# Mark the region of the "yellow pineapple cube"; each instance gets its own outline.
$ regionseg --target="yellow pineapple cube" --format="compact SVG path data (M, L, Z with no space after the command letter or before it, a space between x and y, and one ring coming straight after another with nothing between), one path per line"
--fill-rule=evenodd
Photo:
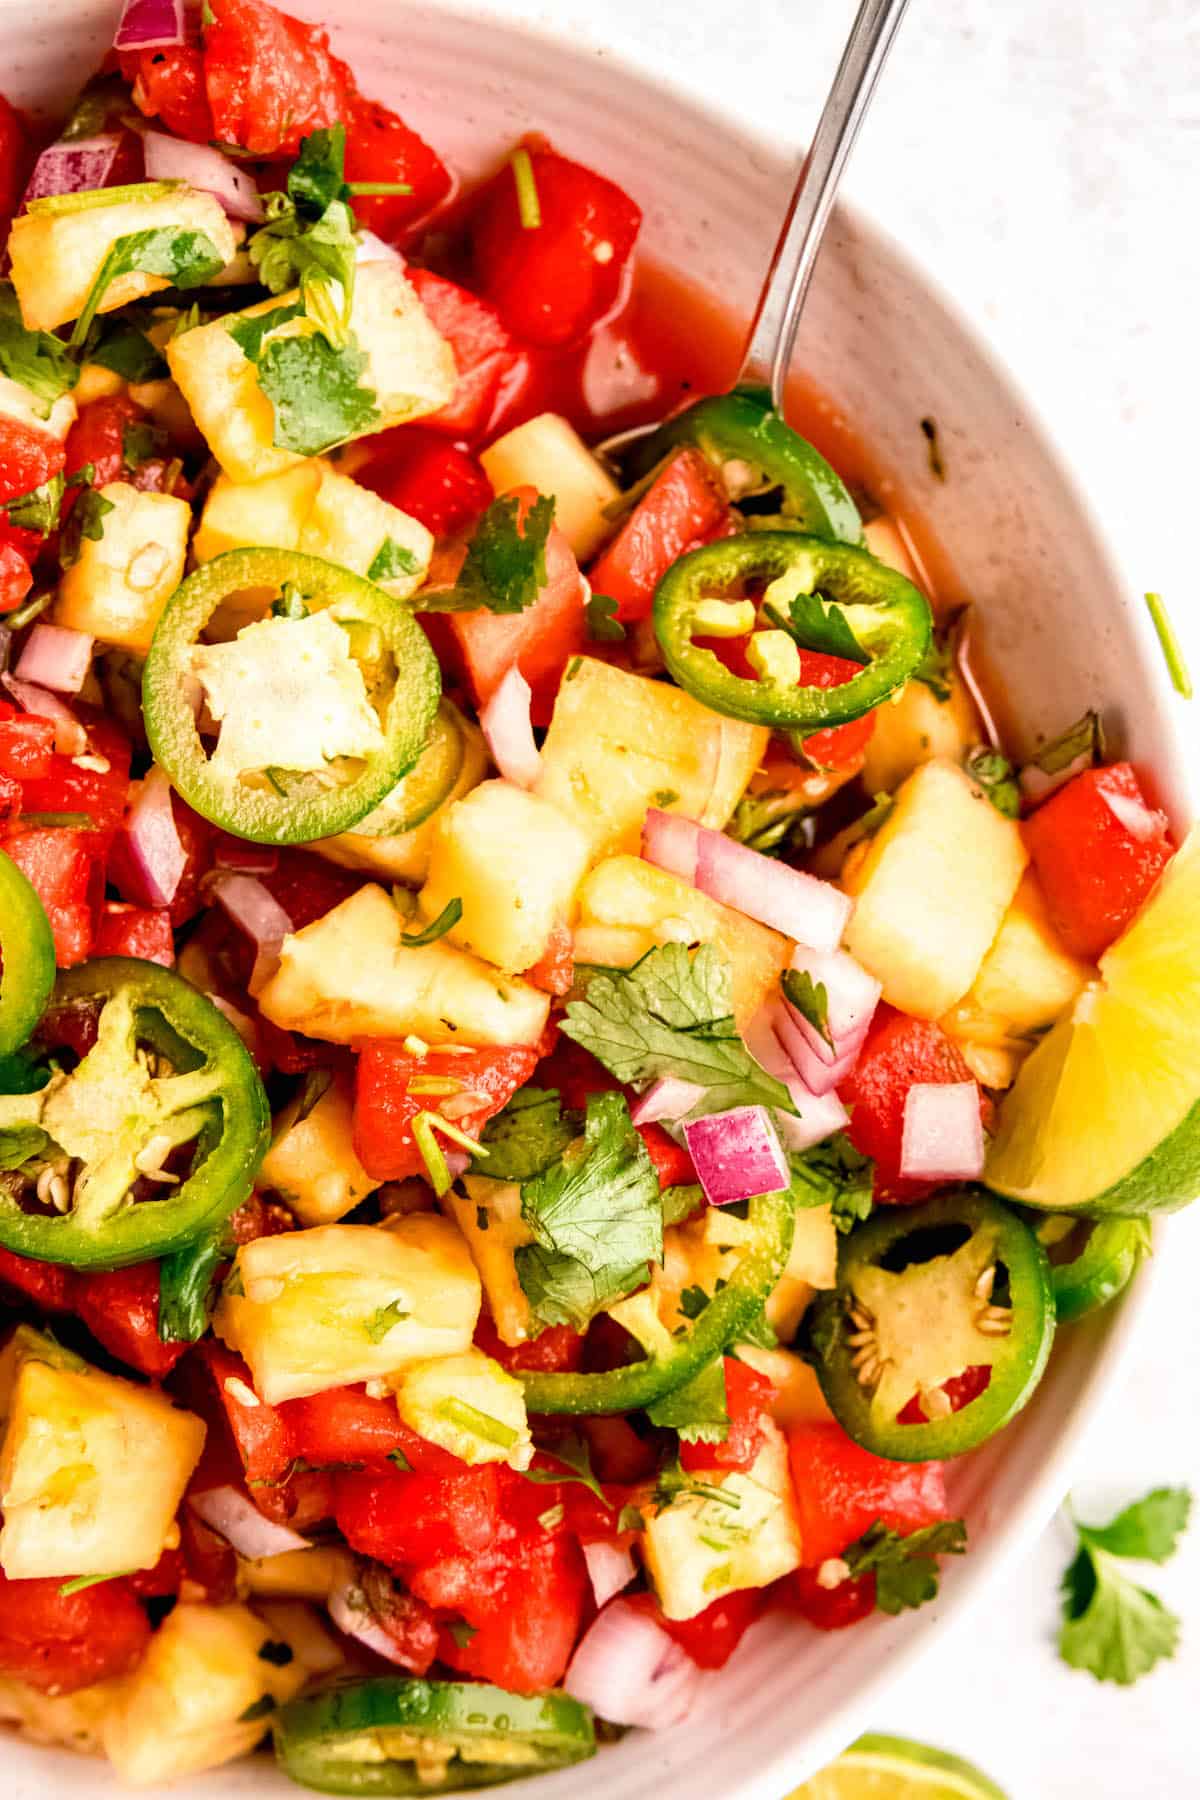
M81 539L79 559L62 573L52 615L55 623L93 636L105 643L144 657L166 603L183 578L192 515L187 502L170 494L140 491L127 482L114 482L99 490L112 509L99 520L102 537Z
M303 1227L336 1223L380 1185L362 1168L353 1146L353 1103L348 1080L338 1075L302 1118L302 1092L276 1118L272 1142L259 1172L258 1185L275 1190Z
M620 490L610 474L566 419L555 413L541 413L505 433L480 454L480 460L497 494L526 485L555 500L555 523L564 534L579 561L586 562L615 530L604 509L620 498Z

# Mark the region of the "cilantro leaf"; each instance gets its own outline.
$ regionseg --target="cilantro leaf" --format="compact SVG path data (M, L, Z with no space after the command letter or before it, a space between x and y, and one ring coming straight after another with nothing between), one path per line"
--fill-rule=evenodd
M26 329L14 289L10 282L0 282L0 372L23 385L41 404L38 409L43 417L48 417L54 401L74 387L78 377L78 370L61 341L50 333Z
M711 1296L702 1288L697 1285L684 1287L679 1296L679 1309L689 1321L697 1319L710 1303Z
M738 1035L731 1011L731 971L729 961L710 944L702 944L692 957L684 944L672 943L653 949L629 970L598 973L589 981L585 998L568 1003L563 1031L597 1058L622 1084L646 1082L670 1074L705 1087L704 1110L718 1111L745 1104L763 1104L790 1112L795 1110L787 1089L756 1062Z
M461 898L455 896L447 904L438 917L420 929L412 932L402 932L400 941L405 947L412 948L424 947L436 942L454 928L462 917L463 905Z
M274 445L305 455L316 455L366 430L380 415L375 393L359 384L367 365L367 356L351 343L335 349L321 332L308 335L274 339L261 350L257 360L259 386L274 407Z
M1173 1553L1191 1512L1191 1494L1185 1489L1160 1488L1128 1506L1105 1526L1086 1526L1074 1521L1080 1545L1062 1580L1062 1622L1058 1643L1060 1657L1069 1665L1120 1685L1130 1685L1176 1651L1180 1634L1180 1622L1156 1595L1132 1582L1119 1565L1123 1557L1163 1564Z
M550 1448L538 1445L538 1454L552 1458L571 1473L564 1473L563 1469L547 1470L533 1468L517 1471L528 1481L542 1485L579 1483L607 1505L608 1500L592 1468L590 1451L586 1441L574 1433L570 1433Z
M785 616L773 604L764 608L773 623L790 634L801 647L811 651L839 656L860 664L865 664L870 660L856 640L839 604L817 593L798 592L789 601L789 615Z
M668 1394L647 1410L651 1424L675 1430L682 1441L691 1444L701 1442L710 1444L724 1441L728 1437L729 1423L723 1358L717 1356L681 1387Z
M735 840L766 855L781 856L794 846L810 847L813 839L812 808L795 790L773 789L743 795L724 831Z
M613 642L625 640L626 635L625 628L616 617L619 602L609 596L593 592L588 599L585 607L587 632L590 639L597 642Z
M495 499L477 526L456 584L444 606L448 610L487 610L497 613L519 613L533 604L547 581L545 546L553 523L555 503L551 496L539 496L520 521L521 502L515 495Z
M1105 751L1103 732L1099 714L1089 711L1057 737L1041 747L1030 762L1047 775L1056 775L1076 761L1086 759L1093 764L1104 759Z
M1003 754L986 746L978 746L967 754L964 765L967 773L985 793L995 808L1005 817L1016 819L1020 812L1020 791L1015 772L1011 764Z
M790 1188L792 1198L801 1208L832 1205L834 1222L839 1232L847 1232L872 1213L874 1161L857 1151L847 1136L840 1132L806 1151L790 1154L789 1161L792 1177Z
M12 526L48 535L58 522L65 485L63 475L59 473L29 492L7 503L4 509Z
M336 201L343 197L346 132L345 124L338 122L327 128L318 128L301 140L297 157L287 176L287 193L300 214L318 218Z
M114 504L93 487L86 487L80 494L61 533L60 544L60 561L63 568L69 568L78 561L83 538L97 542L104 537L103 518L114 509Z
M167 364L144 331L130 318L124 318L118 313L94 321L83 351L82 361L95 363L117 374L130 383L141 383L162 377L167 373Z
M1105 1526L1077 1526L1081 1537L1088 1543L1115 1556L1163 1564L1172 1556L1189 1521L1192 1503L1191 1492L1184 1488L1159 1488L1130 1504Z
M516 1251L517 1276L537 1318L544 1324L567 1324L579 1330L604 1306L628 1293L649 1279L649 1264L662 1258L662 1215L658 1179L642 1139L630 1121L627 1103L621 1094L606 1093L589 1096L583 1141L568 1148L559 1161L521 1185L522 1216L537 1241Z
M224 266L224 260L207 234L201 231L171 227L157 227L121 236L114 241L101 266L68 341L68 348L78 349L85 343L98 308L112 282L122 275L136 271L166 279L182 290L201 285L216 276Z
M913 678L926 686L940 704L948 702L951 697L950 677L954 662L954 646L950 639L935 632L923 659L914 672Z
M903 1536L878 1520L842 1555L852 1579L874 1573L876 1585L876 1604L881 1612L894 1615L906 1609L913 1609L936 1597L938 1590L937 1555L964 1553L966 1546L966 1528L961 1520L942 1521Z
M832 1050L834 1045L828 1022L828 993L824 983L815 982L807 971L788 969L781 976L781 986L784 996Z
M487 1122L481 1137L482 1146L488 1151L488 1158L472 1168L472 1172L505 1181L527 1181L560 1160L577 1132L569 1119L563 1115L558 1091L527 1086L517 1090L504 1108Z
M395 1325L410 1317L409 1311L405 1310L399 1300L394 1300L377 1309L363 1321L362 1331L372 1343L380 1343L388 1335Z
M374 582L382 582L419 574L421 566L420 561L412 551L387 536L372 561L367 572L368 579Z

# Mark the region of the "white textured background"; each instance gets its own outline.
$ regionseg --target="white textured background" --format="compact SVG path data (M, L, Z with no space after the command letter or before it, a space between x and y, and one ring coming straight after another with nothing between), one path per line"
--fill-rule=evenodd
M1200 676L1200 587L1196 576L1200 411L1200 5L1187 0L914 0L846 183L850 195L895 232L985 330L1058 440L1102 515L1134 590L1161 589ZM1185 1619L1183 1652L1130 1691L1100 1685L1058 1663L1053 1648L1057 1581L1071 1545L1059 1527L990 1606L897 1685L870 1724L943 1744L978 1761L1018 1800L1180 1800L1200 1790L1200 1518L1180 1556L1146 1578ZM849 0L608 0L602 9L565 0L549 7L493 0L494 8L611 45L740 112L784 143L799 142L814 119L854 8ZM1076 1495L1098 1514L1153 1485L1190 1480L1200 1497L1200 1211L1169 1226L1154 1275L1155 1299L1120 1392L1111 1398L1079 1463Z

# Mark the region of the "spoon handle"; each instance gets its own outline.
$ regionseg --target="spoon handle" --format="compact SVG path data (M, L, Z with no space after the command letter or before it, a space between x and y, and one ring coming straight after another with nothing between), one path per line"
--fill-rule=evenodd
M764 284L738 379L768 371L773 405L782 414L787 378L803 306L839 182L907 4L907 0L862 0L807 155L804 159Z

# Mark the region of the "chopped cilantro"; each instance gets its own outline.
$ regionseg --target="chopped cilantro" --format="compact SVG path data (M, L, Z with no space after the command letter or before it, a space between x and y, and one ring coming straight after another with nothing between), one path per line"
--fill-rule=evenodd
M450 900L436 919L417 931L401 933L401 944L410 948L423 947L435 943L457 925L462 916L463 906L461 898L455 897Z
M257 356L251 355L241 329L266 322L242 320L229 329L258 370L259 386L274 407L274 445L304 455L316 455L367 429L380 415L375 393L359 384L368 364L367 356L351 342L336 349L321 332L275 339L259 347ZM281 324L280 312L294 317L297 309L284 307L267 317Z
M636 1505L628 1504L622 1507L618 1517L618 1531L622 1533L628 1531L643 1532L647 1526L644 1515Z
M529 230L541 228L542 220L540 202L531 160L528 150L520 146L510 155L510 163L513 173L517 200L518 214L522 228Z
M795 1109L786 1087L760 1067L741 1040L732 1017L730 962L711 944L701 944L692 957L684 944L672 943L653 949L629 970L595 974L589 982L585 997L568 1003L563 1032L596 1057L622 1084L640 1083L670 1074L705 1088L704 1111L719 1111L746 1104L763 1104L792 1113Z
M60 542L60 561L63 568L70 568L79 560L83 538L97 542L104 537L103 519L114 509L114 504L93 487L86 487L80 494L62 531Z
M55 401L74 386L78 378L78 371L61 341L50 333L26 329L14 289L10 282L0 282L0 372L23 385L40 402L39 411L44 418L48 416Z
M397 1448L387 1453L387 1460L403 1472L413 1472L411 1463L403 1451Z
M167 369L165 360L142 329L129 318L122 317L119 313L95 320L83 350L81 361L95 363L117 374L130 383L142 383L165 376Z
M625 628L616 617L619 602L609 596L593 592L585 603L586 625L589 638L597 642L615 642L624 640L626 636Z
M1145 598L1174 688L1185 700L1193 698L1193 686L1183 652L1160 595L1149 591Z
M467 1647L478 1632L479 1628L471 1625L464 1620L451 1621L448 1627L449 1632L458 1648L463 1649Z
M127 469L134 470L156 455L162 444L162 435L154 426L142 421L126 423L122 436L122 458Z
M832 1050L834 1046L828 1023L828 993L824 983L814 981L807 971L788 969L781 976L781 987L785 998Z
M643 1140L631 1123L625 1097L611 1092L589 1096L583 1141L569 1146L557 1162L521 1185L521 1211L536 1241L516 1250L518 1279L537 1319L546 1324L565 1324L581 1330L600 1309L648 1281L650 1263L662 1260L662 1214L658 1179Z
M519 1471L524 1479L540 1485L579 1483L608 1505L607 1498L592 1468L590 1452L587 1442L573 1432L558 1441L552 1448L538 1446L538 1454L552 1459L571 1472L563 1474L562 1469L546 1470L533 1468Z
M1040 748L1030 762L1048 776L1058 774L1076 762L1093 764L1104 759L1105 749L1100 715L1090 710L1058 736Z
M697 1319L709 1304L711 1297L703 1288L695 1285L683 1288L679 1300L679 1309L689 1321Z
M924 657L912 677L928 688L938 702L944 704L950 700L952 691L950 680L955 658L954 645L951 637L935 631Z
M1006 757L999 751L986 746L978 746L968 752L964 765L967 773L985 793L995 808L1006 817L1016 820L1020 811L1020 790L1014 769Z
M796 790L771 789L744 795L737 805L732 818L725 828L727 836L768 856L782 856L794 846L810 847L812 839L811 807Z
M58 523L65 484L61 472L29 492L7 503L4 509L12 526L48 535Z
M488 1152L487 1164L472 1171L502 1181L527 1181L559 1160L577 1133L575 1125L562 1113L558 1091L527 1086L517 1090L505 1107L485 1125L480 1140Z
M1064 1574L1062 1585L1062 1626L1057 1644L1063 1661L1100 1679L1129 1686L1161 1660L1173 1657L1179 1641L1180 1623L1155 1594L1131 1581L1119 1567L1120 1559L1132 1559L1161 1564L1170 1559L1189 1520L1192 1495L1184 1488L1160 1488L1128 1506L1105 1526L1084 1526L1071 1515L1079 1540L1079 1550Z
M864 665L869 659L855 638L840 604L817 593L798 592L789 600L789 616L784 615L776 606L769 604L763 609L773 624L787 632L801 647L811 651L838 656Z
M437 601L436 610L487 610L497 613L519 613L533 604L547 581L546 544L554 516L554 499L541 495L520 519L521 501L512 495L494 500L481 520L472 538L455 587Z
M110 285L120 276L136 271L163 278L182 289L198 286L212 279L224 267L224 260L206 233L177 227L158 227L124 235L115 240L104 259L68 341L68 347L76 351L84 345L97 311Z
M964 1553L966 1546L966 1528L961 1520L941 1521L903 1536L877 1520L842 1556L854 1580L870 1573L875 1575L877 1608L892 1616L906 1609L914 1609L938 1595L937 1555Z
M367 572L368 580L379 583L419 574L421 567L420 561L414 553L388 536L383 542L372 561Z
M843 1233L868 1216L872 1210L874 1166L873 1160L859 1153L844 1133L838 1133L806 1151L790 1153L789 1160L792 1178L789 1191L796 1204L804 1208L832 1205L835 1226Z
M105 1574L86 1575L73 1578L61 1584L58 1589L59 1596L66 1598L94 1586L125 1577L136 1572L132 1568Z
M518 1442L520 1433L511 1426L455 1396L449 1396L439 1402L435 1410L439 1417L456 1428L506 1451L511 1450Z
M363 1321L363 1332L372 1343L380 1343L386 1338L395 1325L411 1317L409 1310L404 1310L399 1300L393 1300L375 1311Z

